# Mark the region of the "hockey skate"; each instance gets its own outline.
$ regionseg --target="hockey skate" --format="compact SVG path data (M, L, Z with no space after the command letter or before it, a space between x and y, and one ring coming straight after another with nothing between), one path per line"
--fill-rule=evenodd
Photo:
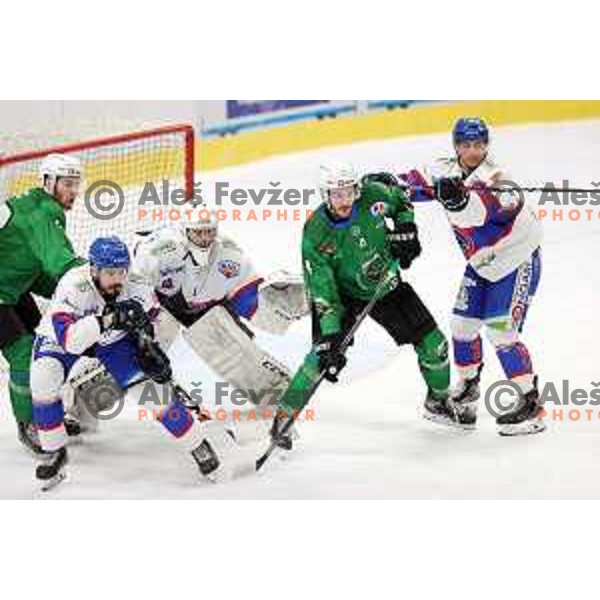
M211 481L216 482L217 478L217 472L221 464L221 463L215 451L208 440L209 439L204 439L191 453L202 475Z
M456 421L465 428L475 429L477 418L477 403L480 397L480 380L483 363L478 368L477 372L474 377L467 379L463 379L452 392L450 398L450 403L455 414Z
M70 416L66 416L64 420L64 424L67 435L70 439L71 437L75 438L80 436L82 432L82 428L81 424L79 420L75 418Z
M31 453L35 455L43 455L45 453L40 444L36 428L34 424L30 422L19 421L17 424L18 430L18 438L21 444Z
M68 462L68 456L66 448L64 447L56 451L46 454L46 458L44 463L37 466L36 471L36 478L41 484L41 490L45 492L51 490L65 480L67 475L66 470L66 466Z
M519 406L514 410L498 417L496 420L499 435L504 436L510 436L527 435L541 432L545 430L546 426L540 415L542 408L539 401L539 392L537 386L537 376L534 380L534 386L532 390L525 394Z
M447 425L464 429L472 429L472 425L468 423L463 423L460 419L460 415L457 414L452 406L451 399L447 397L442 398L433 394L429 390L423 406L422 416L426 419L439 424Z
M216 421L210 420L204 423L202 435L202 441L190 452L197 465L203 477L214 483L227 481L232 475L231 466L232 468L231 459L236 449L236 440L235 433L230 429L224 428L222 424Z

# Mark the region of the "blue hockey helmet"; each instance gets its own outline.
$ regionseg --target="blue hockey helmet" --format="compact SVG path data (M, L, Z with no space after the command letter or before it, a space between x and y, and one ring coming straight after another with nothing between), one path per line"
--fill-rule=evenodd
M453 142L455 146L460 143L466 141L473 141L480 140L487 144L489 141L489 130L483 119L476 117L462 117L457 120L453 128L452 134Z
M100 237L94 240L90 247L88 256L90 264L98 269L107 268L119 268L128 269L130 265L130 256L129 251L125 243L119 238L115 236L109 237Z

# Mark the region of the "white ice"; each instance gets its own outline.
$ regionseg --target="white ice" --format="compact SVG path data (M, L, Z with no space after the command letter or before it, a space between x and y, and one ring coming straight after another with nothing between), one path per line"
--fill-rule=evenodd
M130 404L116 420L102 424L101 431L71 449L70 479L45 497L62 499L85 498L474 498L599 498L600 410L595 406L592 419L569 420L565 406L562 421L552 421L543 435L501 439L495 432L493 418L482 409L479 430L469 433L449 430L422 420L417 413L425 393L411 348L397 350L378 327L368 322L358 335L347 371L339 385L323 385L314 399L315 422L300 424L301 440L287 461L276 457L256 476L251 468L257 448L248 425L239 427L246 443L236 461L237 477L217 486L200 480L192 463L161 430L157 423L137 419L137 406ZM523 333L542 382L570 380L571 388L591 389L592 382L600 380L596 341L600 330L596 254L600 245L600 220L596 206L594 221L545 221L542 282ZM599 179L600 120L565 124L507 127L494 131L495 155L510 167L516 181L533 184L568 179L572 186L586 186ZM215 180L228 180L231 187L269 187L270 181L280 181L283 187L313 187L316 168L324 159L341 158L353 161L362 170L385 168L396 170L424 163L449 149L446 134L357 144L281 157L201 176L207 191ZM448 335L449 316L464 264L441 211L434 205L418 205L417 212L424 252L406 277L418 290ZM300 271L301 222L226 222L223 227L251 252L258 267L266 272L280 268ZM7 394L3 389L0 407L0 498L39 498L33 476L34 460L17 445ZM284 340L260 338L294 367L308 348L309 323L299 323ZM173 351L183 380L206 379L181 343ZM487 343L484 387L503 377L496 357Z

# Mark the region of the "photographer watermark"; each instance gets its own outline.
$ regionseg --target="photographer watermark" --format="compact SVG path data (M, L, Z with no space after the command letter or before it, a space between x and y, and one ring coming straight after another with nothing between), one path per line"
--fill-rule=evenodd
M115 182L108 180L101 180L93 183L86 189L84 196L84 202L86 209L91 216L100 220L110 220L115 218L121 213L125 206L125 195L121 187Z
M520 386L514 382L509 380L501 380L495 382L487 389L484 397L484 401L487 411L496 419L505 414L519 410L525 404L525 398Z
M279 407L283 392L282 388L271 388L257 389L237 388L224 381L214 381L214 386L210 394L209 408L203 405L205 399L201 381L195 382L186 390L183 398L175 392L171 384L159 385L149 380L139 383L142 387L138 394L137 407L137 420L158 419L168 410L188 410L197 414L199 420L211 419L222 420L245 421L271 420L277 415L286 415L286 411ZM96 419L106 421L116 418L124 409L126 392L113 379L102 378L97 381L90 382L79 392L87 414ZM315 416L314 410L309 408L290 412L294 419L314 420ZM307 392L299 390L288 393L288 399L293 399L295 404L303 406L308 399Z
M126 391L111 377L101 377L84 385L80 391L79 396L89 416L100 421L107 421L115 418L124 410Z
M570 380L565 379L558 383L550 381L546 382L539 391L539 403L542 409L538 418L548 418L561 421L600 420L600 381L596 382L592 381L589 389L581 388L572 388ZM508 380L501 380L492 384L487 390L484 397L484 401L487 411L495 418L511 412L517 411L525 404L525 396L520 386L515 382ZM596 408L582 408L587 406Z
M197 216L192 209L201 206L204 201L201 181L194 182L190 198L186 189L176 186L171 180L163 180L158 184L152 181L145 183L141 191L137 190L126 193L118 183L110 180L100 180L92 183L85 191L84 202L86 209L91 216L100 220L108 220L116 218L122 213L127 200L137 211L139 220L149 217L155 220L180 220L191 219ZM247 220L265 220L275 215L278 220L286 220L287 209L294 209L301 214L300 207L307 207L316 196L317 192L315 188L284 188L281 181L269 181L267 186L262 188L250 188L232 187L228 181L217 181L212 184L206 195L218 207L222 207L224 202L235 207L251 206L250 211L255 217ZM234 211L233 220L242 220L242 211ZM223 209L221 220L225 220L227 214ZM262 213L262 219L256 213ZM254 207L262 209L257 212Z
M540 194L536 202L538 206L537 215L540 220L565 221L588 221L600 219L600 210L588 207L600 207L600 182L590 181L591 188L581 188L564 179L560 184L550 181L536 187L522 186L513 181L503 180L493 184L492 190L498 197L504 209L509 210L514 206L524 203L525 193L533 193ZM476 183L471 189L476 192L481 186L482 192L486 187Z

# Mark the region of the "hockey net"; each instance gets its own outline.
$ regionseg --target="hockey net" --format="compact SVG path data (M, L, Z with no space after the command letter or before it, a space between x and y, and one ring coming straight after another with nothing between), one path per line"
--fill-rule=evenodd
M183 190L187 199L192 198L194 183L194 131L191 125L179 124L145 129L93 138L83 141L47 145L46 147L0 155L0 202L21 194L32 188L41 186L39 172L42 159L53 152L75 156L82 162L83 176L80 196L67 216L67 232L77 252L85 257L90 244L96 237L108 234L121 236L128 244L133 243L136 232L154 229L158 224L149 217L141 218L139 198L146 185L151 183L161 201L164 197L163 190ZM115 216L111 216L121 203L122 207ZM91 192L86 203L85 192ZM151 209L154 205L141 205ZM91 205L96 215L89 210Z

